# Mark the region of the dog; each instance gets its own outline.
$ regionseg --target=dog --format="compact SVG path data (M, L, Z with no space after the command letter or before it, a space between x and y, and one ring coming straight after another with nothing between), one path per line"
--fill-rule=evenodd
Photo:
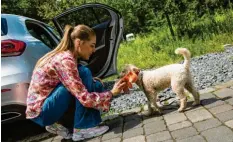
M145 70L143 71L139 68L131 64L126 65L120 73L119 76L120 78L125 76L126 75L130 72L134 72L138 75L137 80L134 81L144 92L148 100L148 115L149 115L153 114L156 110L152 109L151 105L154 105L155 109L161 114L162 114L161 110L158 106L156 102L157 102L157 96L158 92L163 90L171 86L173 93L174 91L179 98L180 100L180 105L178 111L182 113L185 109L187 104L187 98L184 92L185 89L191 93L194 99L193 106L200 104L200 97L197 91L194 86L190 70L190 62L191 54L189 50L185 48L177 48L174 53L178 54L183 55L184 59L184 63L182 64L174 64L168 65L152 70Z

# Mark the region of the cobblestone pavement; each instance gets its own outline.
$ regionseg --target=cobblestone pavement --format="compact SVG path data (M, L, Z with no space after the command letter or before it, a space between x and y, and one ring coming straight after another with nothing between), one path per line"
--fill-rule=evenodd
M233 142L233 80L201 91L199 91L201 95L201 105L195 108L191 107L191 98L188 104L188 107L184 113L178 113L176 110L178 109L163 110L164 114L160 116L156 115L149 117L147 117L144 115L146 111L146 107L142 108L137 108L123 112L120 114L113 114L105 118L105 122L111 129L105 134L99 137L87 140L84 142L161 142L159 141L166 142ZM42 141L45 142L49 142L68 141L63 139L59 136L56 136Z

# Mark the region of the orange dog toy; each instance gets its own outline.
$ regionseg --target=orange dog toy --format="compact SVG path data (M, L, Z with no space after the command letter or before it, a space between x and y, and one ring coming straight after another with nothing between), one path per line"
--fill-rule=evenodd
M129 93L129 88L132 88L132 83L135 83L137 81L138 77L138 75L134 72L132 71L130 72L123 77L122 80L126 82L126 85L123 89L124 93Z

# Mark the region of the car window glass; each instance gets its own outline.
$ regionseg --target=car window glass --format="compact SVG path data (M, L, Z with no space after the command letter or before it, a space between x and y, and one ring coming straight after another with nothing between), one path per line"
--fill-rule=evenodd
M56 38L60 40L61 38L57 30L51 27L52 26L47 26L48 30L50 30L52 34L55 34L53 35L57 37Z
M79 24L83 24L87 25L95 30L97 37L97 42L96 47L101 46L103 46L105 43L105 30L103 29L107 29L112 18L108 10L101 8L96 7L92 8L85 8L74 11L67 14L66 15L59 18L57 20L63 30L66 27L64 26L68 24L74 26L75 26Z
M41 41L50 48L52 49L56 47L57 44L56 43L49 33L41 26L43 25L39 25L35 23L30 22L26 22L26 25L29 32L32 36Z
M90 56L89 60L80 60L80 64L88 67L91 71L94 76L99 76L99 77L111 75L111 73L115 72L116 64L114 63L117 51L118 45L118 39L122 37L122 36L118 34L122 34L122 26L120 22L121 14L116 11L110 7L99 4L92 4L88 5L83 5L83 6L70 9L56 16L53 21L61 36L64 32L65 25L77 26L75 25L84 24L90 27L95 31L96 35L96 48L95 53Z
M109 22L111 20L111 16L109 12L105 9L99 8L94 8L95 14L97 16L99 23L100 25L100 23Z
M1 18L1 36L3 36L7 34L8 30L7 24L7 20L5 18Z
M69 13L69 14L58 19L59 24L61 25L62 29L64 29L65 25L69 24L73 26L80 24L84 24L89 26L91 27L98 23L98 22L91 8L84 8L86 9L82 9L78 11L73 11L75 12Z
M111 18L111 17L108 11L104 9L100 8L85 8L77 11L74 11L70 13L65 16L58 18L58 22L61 26L62 29L64 29L67 24L74 26L78 25L79 24L84 24L89 26L90 27L94 27L98 25L106 22L110 22Z

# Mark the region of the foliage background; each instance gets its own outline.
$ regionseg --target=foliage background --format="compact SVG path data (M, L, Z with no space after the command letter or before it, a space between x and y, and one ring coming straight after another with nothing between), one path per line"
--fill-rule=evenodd
M165 64L176 62L182 59L182 57L176 56L174 53L175 48L182 46L190 49L194 57L211 52L218 52L223 50L223 44L232 44L233 38L232 34L233 30L233 12L232 8L233 4L233 0L2 0L1 11L3 13L7 13L18 14L40 20L51 25L52 25L51 19L58 14L66 10L86 3L95 2L106 4L120 11L124 19L124 36L128 33L134 33L136 36L136 40L132 42L124 42L122 43L118 53L118 69L121 70L124 64L132 63L142 68L151 68L161 66Z
M82 4L88 3L95 2L106 4L116 9L121 12L124 18L124 24L125 34L131 32L136 34L141 33L146 33L166 27L168 28L168 32L175 38L181 38L185 36L196 39L197 38L204 38L206 34L210 37L212 33L218 34L222 32L228 31L232 31L232 25L228 24L233 21L232 14L232 6L233 0L164 0L2 0L1 11L3 13L9 13L18 14L26 16L43 21L50 24L52 18L58 14L70 8L78 6Z

